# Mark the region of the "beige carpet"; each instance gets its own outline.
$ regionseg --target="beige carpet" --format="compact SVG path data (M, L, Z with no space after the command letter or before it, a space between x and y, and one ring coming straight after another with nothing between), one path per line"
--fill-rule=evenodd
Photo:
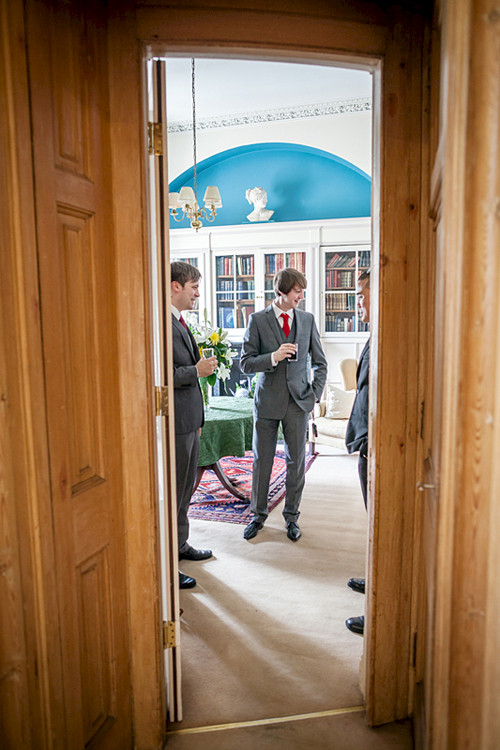
M270 515L262 531L249 543L242 538L244 525L191 521L190 542L197 547L214 549L214 559L202 562L182 562L181 571L196 577L198 584L194 589L181 591L182 623L182 672L184 721L170 726L170 730L284 717L360 706L359 671L363 640L347 631L344 619L364 612L364 597L347 589L346 582L350 576L363 576L366 547L366 516L357 477L357 458L320 445L321 452L307 473L300 520L303 536L296 544L287 539L280 504ZM169 747L222 748L222 733L213 733L202 740L200 735L170 735ZM362 711L337 717L337 728L346 722L366 733ZM281 724L265 729L265 735L276 739L287 728ZM251 732L250 747L271 747L255 741L255 731L238 729L231 732ZM299 727L311 722L292 722L290 731L295 735ZM192 744L172 744L174 736L179 743L191 738ZM242 747L240 739L234 739L234 747Z

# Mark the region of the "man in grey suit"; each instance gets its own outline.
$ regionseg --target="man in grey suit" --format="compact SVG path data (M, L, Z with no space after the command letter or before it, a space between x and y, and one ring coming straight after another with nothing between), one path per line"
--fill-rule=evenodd
M171 291L174 382L176 470L178 525L178 543L179 559L202 560L212 557L212 550L196 550L188 544L189 524L187 513L196 478L201 428L204 422L204 409L198 377L207 377L215 371L217 364L217 357L201 359L197 345L182 316L182 310L192 310L199 295L199 282L201 275L197 268L187 263L176 261L171 264ZM196 579L179 572L179 588L191 588L196 585Z
M287 471L286 476L286 498L283 512L289 540L296 541L302 536L298 525L299 507L305 480L305 448L308 417L316 401L320 400L327 374L327 363L313 315L298 308L307 284L305 276L295 269L287 268L277 273L274 279L275 300L267 309L251 314L244 338L240 366L244 373L258 373L254 396L254 423L253 450L254 454L251 508L253 519L244 532L244 538L248 540L256 536L268 516L267 503L270 479L275 454L279 425L282 424Z

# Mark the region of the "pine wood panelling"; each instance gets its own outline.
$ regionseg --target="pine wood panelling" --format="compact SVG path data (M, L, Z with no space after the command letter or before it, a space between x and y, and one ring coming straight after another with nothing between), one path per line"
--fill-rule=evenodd
M88 49L92 42L92 34L86 34L85 17L77 7L68 5L66 9L62 6L58 8L57 19L54 15L48 19L49 35L50 74L54 93L54 151L56 164L59 168L69 170L92 179L91 136L89 80L86 75L89 60L96 60L95 50ZM65 62L64 67L60 63L62 58Z
M102 386L99 380L104 375L99 372L98 326L99 322L96 307L96 285L93 274L97 264L92 214L58 205L59 230L58 235L63 271L60 288L65 329L63 333L65 350L62 367L66 368L66 390L70 404L68 410L70 444L70 485L73 494L104 480L103 474L102 415L100 404Z
M463 279L460 314L462 329L460 339L459 362L461 377L459 396L455 402L459 427L458 449L462 458L458 473L458 491L453 500L454 527L453 580L451 607L452 629L449 636L449 648L452 655L449 676L450 681L448 746L467 749L474 746L482 732L485 676L492 667L486 661L487 614L490 606L488 595L488 576L497 577L498 571L489 567L488 543L496 544L490 530L494 468L498 460L498 445L494 443L495 429L493 418L500 396L495 389L499 365L496 345L500 314L497 283L499 272L499 195L500 175L499 152L500 15L498 5L490 0L464 3L464 13L469 19L467 41L469 56L465 59L457 59L457 65L468 75L468 88L464 111L463 130L456 135L463 148L463 203L454 207L463 211ZM449 29L455 25L454 8L448 6ZM498 591L490 603L495 607ZM452 144L455 134L449 133Z
M313 59L318 50L323 50L320 59L349 54L369 62L384 54L390 17L381 9L370 3L356 3L356 9L337 2L311 4L296 0L287 3L277 2L270 5L263 0L256 2L241 2L237 5L208 7L206 3L159 2L149 7L139 7L137 13L139 38L147 43L152 49L165 51L165 45L171 44L192 51L200 46L224 49L224 54L237 57L254 56L257 49L262 49L264 56L273 51L290 50L290 60L308 58Z
M370 723L379 724L407 715L410 695L409 670L413 655L410 612L415 501L415 464L420 411L418 401L418 349L421 197L420 193L423 20L402 9L398 9L383 63L381 103L380 150L380 253L374 253L373 296L379 301L371 322L370 379L370 454L371 482L368 577L370 594L367 599L368 631L365 635L367 642L367 700Z
M110 587L108 548L106 547L77 567L78 606L78 617L80 624L80 660L83 666L82 705L83 736L86 746L97 733L106 729L108 725L114 723L118 708L116 690L112 665L113 654L111 646L113 639L111 624L111 615L112 597Z
M7 747L28 748L31 741L31 725L29 719L29 696L27 656L24 635L26 624L23 610L21 572L15 503L15 484L10 468L13 462L10 442L12 435L9 423L9 400L12 395L8 386L7 374L3 356L0 366L0 464L3 468L0 472L0 636L0 734ZM2 306L0 310L0 341L6 342L9 338L5 329L5 322ZM3 262L0 266L0 273L4 275L7 270Z
M121 450L118 394L116 292L110 189L107 70L104 6L99 3L70 3L55 7L34 1L27 4L27 26L33 121L33 142L41 314L53 524L55 539L54 577L61 634L64 731L60 738L66 747L122 748L131 744L132 733L131 720L125 549L122 505ZM39 28L49 28L49 35L39 35Z
M418 306L426 304L418 280L432 277L431 255L420 257L421 243L429 242L420 204L422 18L404 3L388 16L377 4L291 0L219 0L214 9L201 2L160 1L135 3L110 2L110 111L108 105L104 4L25 2L0 0L0 92L7 105L0 110L1 171L0 345L4 362L0 367L0 447L6 468L0 475L2 593L10 604L2 610L0 690L8 740L16 747L78 747L86 742L127 748L132 744L128 650L129 621L134 697L134 742L138 748L160 747L164 730L154 477L147 255L145 251L144 128L141 118L142 41L146 48L300 61L365 63L376 69L380 148L375 174L381 188L374 204L375 236L381 235L372 285L380 306L372 360L379 376L372 386L372 417L370 565L366 639L369 721L376 724L406 714L411 700L412 638L420 604L417 596L411 613L412 556L419 550L436 570L427 580L431 648L418 665L425 680L431 748L498 747L499 648L498 531L500 384L499 378L498 141L499 13L494 0L443 2L441 139L431 138L431 155L437 150L432 209L436 222L436 338L434 414L439 416L439 432L430 436L439 482L439 497L421 498L423 539L415 518L415 482L422 477L415 463L419 439L421 389L416 377L420 347ZM29 88L25 60L25 16L28 24ZM126 570L130 577L130 620L127 616ZM129 562L124 557L125 511Z
M39 298L34 205L30 118L23 4L0 0L0 164L0 354L2 361L0 368L0 508L3 537L3 580L8 586L7 600L2 597L2 624L0 628L1 684L0 738L7 747L31 750L35 747L63 748L63 729L60 646L57 604L53 582L54 558L50 500Z
M162 747L166 730L166 717L161 630L158 529L156 515L156 494L153 437L155 433L149 298L150 290L147 243L147 206L144 176L145 128L143 117L145 103L142 97L142 49L138 41L133 7L124 12L123 2L110 2L109 42L110 80L111 155L114 192L113 205L117 271L119 338L119 396L122 406L121 419L124 481L123 498L127 532L126 540L129 559L133 560L129 572L130 588L131 667L134 690L133 714L135 746L145 750Z

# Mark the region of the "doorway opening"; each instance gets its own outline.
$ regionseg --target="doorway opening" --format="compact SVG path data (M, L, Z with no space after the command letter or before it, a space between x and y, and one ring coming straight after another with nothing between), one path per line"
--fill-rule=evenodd
M212 396L232 398L248 384L236 365L248 315L272 301L272 273L283 265L301 264L308 280L305 305L315 316L329 364L328 380L334 389L342 385L338 364L345 358L357 359L369 334L357 320L354 290L356 275L372 250L371 211L353 210L347 177L366 177L372 182L372 80L368 71L313 65L197 57L196 115L198 168L230 188L228 193L221 189L222 205L215 220L196 233L185 220L183 228L170 219L169 260L180 259L196 265L203 274L198 319L228 330L237 358L229 380L217 383ZM213 548L215 560L183 566L199 583L194 590L181 593L184 664L183 680L186 723L190 721L190 695L198 706L195 723L228 722L252 717L277 718L276 703L267 712L258 695L264 684L279 696L284 672L293 685L315 660L325 666L324 677L299 685L299 702L282 703L281 715L322 710L330 703L332 685L352 683L340 703L352 707L363 702L358 686L358 667L363 642L345 630L342 606L324 604L333 588L348 608L347 616L362 614L364 601L355 598L345 586L348 577L364 575L366 520L356 473L356 460L340 449L318 445L319 453L307 477L301 518L305 534L296 547L286 539L279 506L266 524L270 536L258 545L242 541L243 525L197 520L192 522L192 546ZM168 134L168 179L171 190L191 180L193 164L191 114L190 58L166 57L166 94ZM213 675L213 657L220 667L220 682L235 696L240 688L240 713L215 715L211 699L196 697L204 669ZM258 186L266 189L272 221L252 223L245 191ZM341 647L331 652L315 643L305 622L302 606L327 625L325 632L315 627L319 643L340 638ZM270 601L286 600L293 608L278 608L271 616L259 593L264 590ZM338 185L332 171L321 171L310 156L324 160L334 155ZM283 653L287 654L272 667L271 652ZM341 528L335 551L327 541ZM318 176L311 191L308 168ZM318 204L326 194L330 213ZM259 631L255 623L267 622L268 631ZM198 174L200 197L206 189ZM250 567L258 577L245 578ZM289 171L279 173L288 158ZM312 591L312 599L304 597L304 590ZM299 649L285 644L303 642ZM204 668L193 673L194 663ZM335 677L335 664L342 667ZM344 494L345 506L338 499Z

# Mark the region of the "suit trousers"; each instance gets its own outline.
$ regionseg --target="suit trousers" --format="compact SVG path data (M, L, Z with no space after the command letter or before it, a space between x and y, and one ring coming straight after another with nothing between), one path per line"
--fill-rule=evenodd
M286 466L286 497L283 516L287 522L296 521L299 515L299 507L305 480L305 457L306 433L309 415L300 408L290 395L285 416L281 419L271 419L260 417L257 412L254 425L253 448L254 456L252 490L250 509L254 520L265 521L268 515L268 497L270 480L276 449L279 426L281 421L283 431Z
M360 453L358 460L358 473L362 492L365 506L365 510L367 507L367 457Z
M175 435L176 454L176 468L178 545L179 552L183 552L188 546L187 542L189 535L189 523L187 515L190 501L192 496L197 474L197 468L200 445L200 438L197 430L189 433Z

